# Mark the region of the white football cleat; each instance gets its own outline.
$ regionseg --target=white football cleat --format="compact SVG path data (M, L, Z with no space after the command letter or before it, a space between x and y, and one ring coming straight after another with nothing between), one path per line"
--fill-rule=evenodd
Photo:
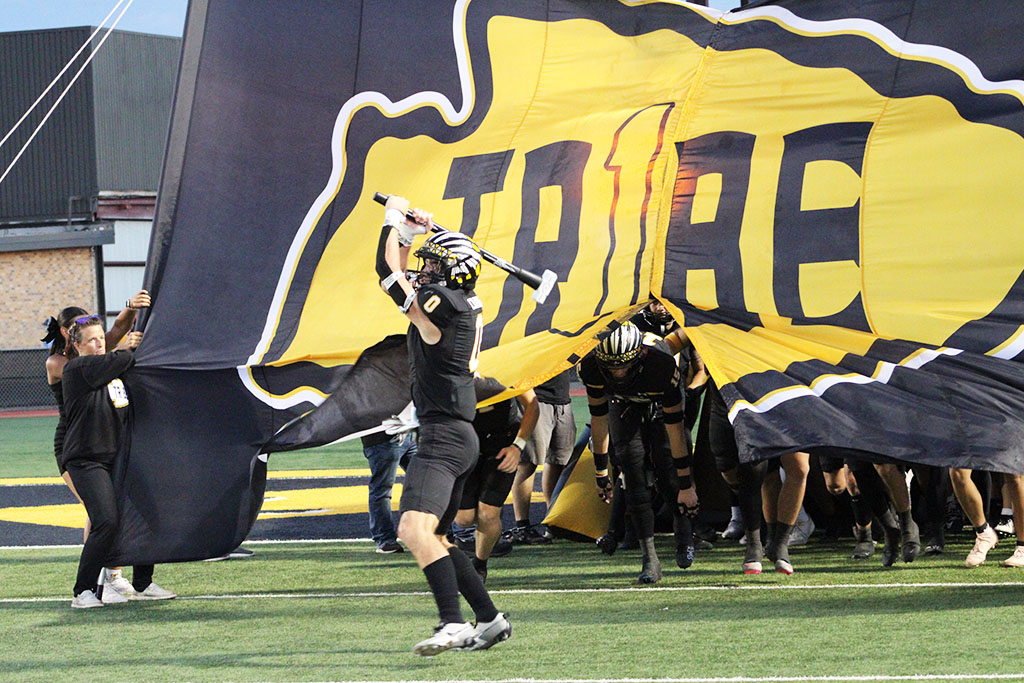
M495 644L509 639L512 635L512 625L506 614L500 613L491 621L476 624L472 637L468 644L458 649L468 651L488 649Z
M475 626L467 622L450 622L436 627L432 636L416 644L413 649L414 653L420 656L434 656L450 649L461 648L469 644L476 634Z

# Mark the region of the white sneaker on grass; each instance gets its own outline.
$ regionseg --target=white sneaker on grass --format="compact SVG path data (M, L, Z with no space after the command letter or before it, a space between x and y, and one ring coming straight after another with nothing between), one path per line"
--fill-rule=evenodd
M112 588L117 593L127 598L136 592L130 581L119 575L114 578L108 577L104 585L104 597L106 597L108 588Z
M101 597L103 604L118 604L127 603L129 599L126 595L116 589L111 581L105 581L102 588Z
M169 590L163 588L154 583L150 583L144 591L136 592L129 598L133 600L166 600L176 598L177 594Z
M469 644L476 634L475 626L467 622L450 622L436 627L432 636L416 644L413 649L414 653L420 656L434 656L450 649L461 648Z
M104 603L96 597L95 593L91 590L87 590L74 597L71 603L72 608L81 609L96 608L100 608L104 606Z

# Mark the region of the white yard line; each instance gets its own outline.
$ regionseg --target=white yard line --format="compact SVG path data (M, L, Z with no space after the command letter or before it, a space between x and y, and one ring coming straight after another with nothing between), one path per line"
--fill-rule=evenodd
M533 678L482 679L446 679L447 683L820 683L864 682L877 681L952 681L975 680L1017 680L1024 679L1024 673L1001 673L999 674L946 674L876 675L814 676L778 676L756 677L748 676L716 677L656 678L565 678L555 679ZM349 681L345 683L439 683L435 680L420 680L407 679L391 681ZM321 683L338 683L322 681Z
M1024 587L1024 582L1008 582L971 582L943 583L939 582L862 584L849 583L812 585L808 584L740 585L686 586L670 587L621 587L573 589L510 589L489 591L493 595L529 595L611 593L633 592L638 593L653 593L658 592L671 593L733 591L760 591L863 589L925 588L965 588ZM300 593L247 593L208 595L180 596L178 600L210 600L303 599L375 598L425 596L430 595L429 591L397 591L393 592L322 592ZM27 603L64 602L70 598L39 597L35 598L0 598L0 604ZM773 680L769 679L750 679L755 680Z

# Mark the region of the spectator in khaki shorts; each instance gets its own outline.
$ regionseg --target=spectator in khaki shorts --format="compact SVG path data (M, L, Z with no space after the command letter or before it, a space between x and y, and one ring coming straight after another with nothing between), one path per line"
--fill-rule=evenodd
M512 491L516 525L504 535L514 544L544 544L552 542L552 538L547 530L540 525L532 526L530 520L530 504L534 483L534 476L537 466L544 462L542 477L542 490L546 505L550 505L552 493L572 453L576 438L576 426L569 393L569 374L572 370L567 370L534 388L539 404L539 417L535 428L522 454Z

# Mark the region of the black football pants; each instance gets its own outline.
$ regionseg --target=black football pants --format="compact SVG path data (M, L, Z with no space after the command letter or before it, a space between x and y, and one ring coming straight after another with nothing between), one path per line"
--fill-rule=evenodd
M609 429L612 446L610 454L622 472L625 480L626 504L638 538L642 539L652 537L654 532L654 515L649 473L653 472L655 481L676 517L681 514L676 503L679 487L678 478L672 458L663 420L654 416L651 405L617 401L610 404L609 417Z

